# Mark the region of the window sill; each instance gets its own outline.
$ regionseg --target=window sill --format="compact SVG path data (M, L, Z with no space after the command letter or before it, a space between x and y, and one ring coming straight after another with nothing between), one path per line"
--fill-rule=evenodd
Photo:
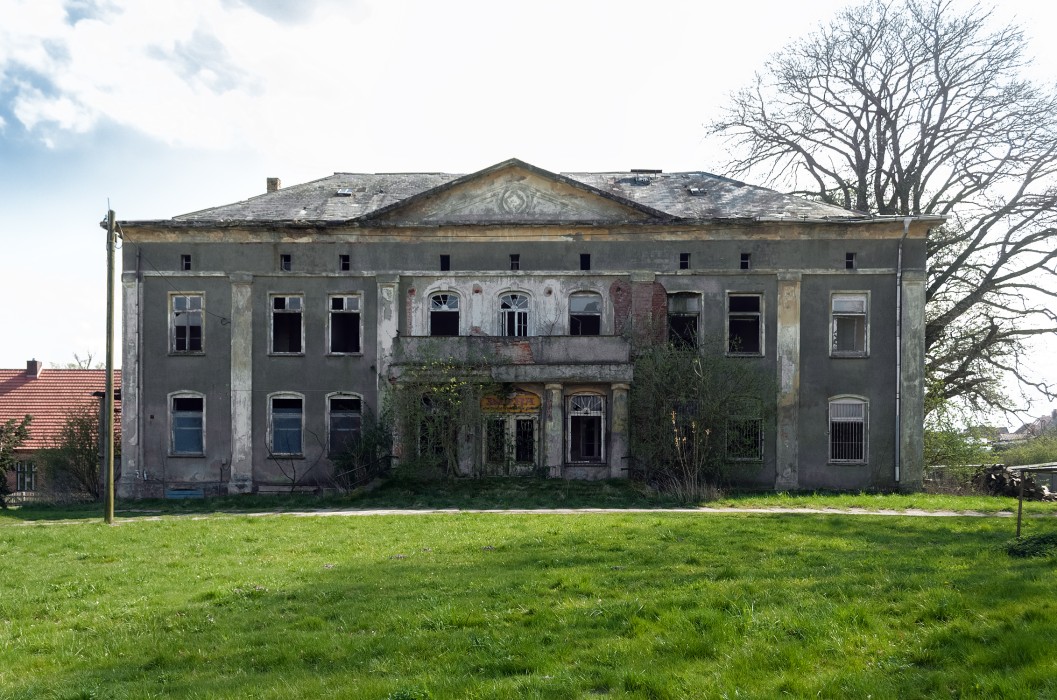
M269 352L267 356L274 357L301 357L306 356L304 352L291 353Z
M732 357L757 358L761 358L765 356L764 353L745 353L731 352L727 352L725 356Z
M201 459L206 457L206 455L203 451L203 453L168 453L168 458L184 458Z
M191 356L193 357L202 356L206 355L204 351L171 351L167 354L171 357L180 357Z
M831 460L827 462L827 466L864 466L867 464L867 460L841 461L837 461Z
M363 356L365 352L361 351L351 352L330 352L326 353L326 356L331 357L352 357Z
M831 352L830 357L833 359L865 359L869 358L869 354L865 352Z
M269 459L276 460L302 460L306 459L305 454L289 454L269 453Z

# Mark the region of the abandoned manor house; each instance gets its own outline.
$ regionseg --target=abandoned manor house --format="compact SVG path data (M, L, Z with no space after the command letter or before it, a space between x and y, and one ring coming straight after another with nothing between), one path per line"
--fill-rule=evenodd
M466 175L438 173L341 173L289 188L269 177L265 193L236 203L161 220L120 221L124 334L122 464L117 493L125 498L156 497L179 489L211 494L326 487L335 474L335 458L406 376L412 360L440 359L481 364L504 393L480 398L479 427L461 438L456 470L464 475L532 473L579 480L628 477L636 338L693 347L759 368L773 383L773 404L760 420L741 420L730 455L732 480L765 489L921 487L926 236L943 218L871 216L701 172L630 171L556 174L515 159Z

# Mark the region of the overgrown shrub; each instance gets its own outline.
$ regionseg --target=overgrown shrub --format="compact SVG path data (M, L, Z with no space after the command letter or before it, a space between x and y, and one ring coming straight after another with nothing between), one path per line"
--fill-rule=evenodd
M998 460L1009 466L1013 466L1057 462L1057 434L1047 433L1031 439L1017 445L1003 448L996 452Z
M95 405L90 404L72 409L68 412L58 437L53 440L49 447L39 453L39 458L44 466L45 489L51 499L62 501L87 496L94 500L100 499L102 493L101 468L102 456L99 414ZM120 467L120 436L115 436L115 449L114 462L116 472Z
M392 455L392 421L389 411L384 408L379 416L367 407L361 418L360 432L357 438L349 443L341 453L332 459L335 466L334 484L340 490L349 490L365 485L377 477L384 475L389 469Z

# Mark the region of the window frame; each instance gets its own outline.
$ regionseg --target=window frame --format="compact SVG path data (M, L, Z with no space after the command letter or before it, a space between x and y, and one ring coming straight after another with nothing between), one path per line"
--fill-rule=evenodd
M301 356L305 355L306 346L305 339L305 294L298 292L290 292L288 293L269 293L269 319L268 354L275 356ZM291 314L295 312L287 308L279 310L274 307L276 298L283 298L287 300L284 305L288 304L290 299L299 299L299 308L296 313L300 316L300 351L275 351L275 318L277 310L280 314Z
M687 252L679 253L678 269L683 270L687 270L691 269L691 253Z
M288 253L280 253L277 268L279 272L292 272L292 254Z
M431 292L427 295L426 314L426 335L433 337L456 337L462 335L461 294L450 290L439 290ZM456 332L452 334L433 334L433 313L444 314L455 314L455 326ZM434 309L434 298L445 296L444 309L439 306ZM450 308L450 303L453 298L456 304L455 308Z
M831 358L868 358L870 354L870 295L869 291L849 290L831 291L830 299L829 348ZM862 349L843 350L837 349L838 332L837 334L838 319L847 319L850 318L862 318ZM837 300L841 297L863 301L863 311L837 311L835 307Z
M192 257L191 254L180 254L180 271L192 271L193 267Z
M733 462L763 462L765 454L765 432L761 408L757 400L750 398L740 398L733 406L725 422L724 451L727 460ZM732 431L736 429L738 425L744 426L750 423L754 423L755 441L755 452L751 455L732 455ZM748 434L748 431L741 430L742 434Z
M169 429L168 457L203 457L206 453L206 412L207 406L206 395L201 392L185 390L168 393L167 398ZM188 411L177 411L174 405L175 401L182 398L197 399L201 401L201 411L198 412L200 424L198 430L200 451L183 451L177 450L176 432L177 428L177 414L188 414L193 413Z
M168 297L168 322L169 328L168 337L169 355L203 355L205 351L205 308L206 304L205 293L201 291L169 292ZM177 312L174 301L178 298L198 298L199 309L189 309L180 311L181 314L188 314L188 318L193 314L197 313L199 320L198 326L199 330L199 349L177 349ZM184 342L190 346L190 337L189 332L185 337ZM188 324L185 328L191 328Z
M761 292L728 291L726 295L725 332L725 339L726 355L736 357L764 357L766 345L765 322L765 294ZM759 351L752 351L732 350L731 345L731 320L755 318L757 323L757 334ZM731 300L738 297L755 297L759 299L759 307L757 312L731 311Z
M296 392L274 392L267 395L267 450L270 458L304 458L305 407L305 400L304 395ZM275 408L273 403L277 400L299 400L301 404L300 413L299 452L280 452L276 450L275 435Z
M339 272L347 272L351 271L351 254L339 254L339 264L338 268Z
M699 292L676 291L668 293L666 300L666 310L667 342L682 347L698 347L701 334L701 320L703 303L702 296ZM689 318L694 316L693 342L689 342L681 335L677 334L678 341L673 336L673 330L671 321L673 317ZM692 313L672 309L673 303L681 299L691 301L698 308Z
M328 456L333 457L341 454L341 451L334 451L332 442L334 431L332 421L335 413L332 407L332 402L336 399L354 399L360 401L360 407L358 412L345 411L339 412L340 415L355 415L359 418L354 432L357 437L362 435L363 405L363 396L357 393L342 391L328 393L326 396L326 433L325 437Z
M520 271L521 267L520 254L509 254L510 271Z
M846 394L830 397L827 401L827 464L859 465L868 463L869 455L869 400L863 396ZM835 456L835 436L834 423L861 423L861 457L848 457ZM834 417L834 409L836 405L849 406L861 406L861 417L847 416Z
M603 317L605 309L603 295L593 290L578 290L569 294L568 311L567 318L569 326L568 329L568 335L573 336L598 336L602 335L603 325ZM597 318L598 328L598 333L573 333L574 328L573 319L574 315L578 317L588 316ZM591 297L597 300L598 306L598 313L586 312L573 313L573 298L585 298Z
M355 356L363 354L363 337L364 331L363 296L362 292L340 292L328 294L327 301L326 342L327 355L334 356ZM357 335L357 349L352 351L334 351L333 346L334 314L350 315L355 314L357 317L356 324L358 328ZM344 304L346 300L354 299L356 304L356 310L340 309L334 309L334 299L342 299Z
M32 492L37 491L37 478L38 474L35 462L28 460L17 460L14 464L14 471L16 476L15 485L16 485L15 492L19 493Z
M595 392L583 391L570 394L565 397L565 459L567 464L584 465L605 465L607 457L606 442L606 432L607 428L606 413L607 408L605 395ZM573 423L574 418L598 418L598 445L599 455L597 459L592 458L586 459L574 459L573 440L574 436ZM575 399L589 397L598 399L601 407L597 410L574 412L573 405Z
M499 326L499 337L528 337L532 335L531 320L531 309L532 297L528 293L520 291L508 291L500 294L498 298ZM505 301L508 297L512 299L516 297L524 298L524 307L518 307L504 308ZM508 315L513 316L514 333L508 333L508 326L507 319ZM523 323L519 323L518 318L519 314L524 316ZM523 329L523 333L518 333L518 329Z

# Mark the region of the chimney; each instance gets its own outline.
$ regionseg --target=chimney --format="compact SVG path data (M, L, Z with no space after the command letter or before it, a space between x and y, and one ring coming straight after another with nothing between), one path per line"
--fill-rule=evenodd
M42 368L43 362L32 359L28 361L25 376L28 378L39 378L41 375L43 367Z
M281 187L281 180L276 177L270 177L266 179L266 191L270 193L278 191Z

